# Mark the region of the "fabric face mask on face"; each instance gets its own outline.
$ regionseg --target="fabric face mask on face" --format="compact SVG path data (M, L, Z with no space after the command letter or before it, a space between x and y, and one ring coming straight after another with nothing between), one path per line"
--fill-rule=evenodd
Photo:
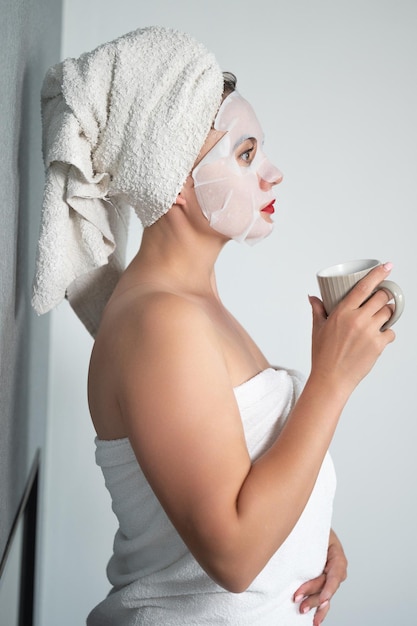
M214 128L225 133L213 148L205 155L192 172L196 197L203 213L214 230L239 242L245 241L250 244L256 243L270 234L274 224L262 217L261 210L270 205L273 213L272 204L275 200L271 185L278 183L282 178L281 172L269 162L262 150L263 133L254 113L248 102L242 98L238 92L234 91L223 101L215 120ZM248 138L256 140L256 154L249 164L240 163L236 157L239 145L244 143ZM261 189L261 179L267 184Z

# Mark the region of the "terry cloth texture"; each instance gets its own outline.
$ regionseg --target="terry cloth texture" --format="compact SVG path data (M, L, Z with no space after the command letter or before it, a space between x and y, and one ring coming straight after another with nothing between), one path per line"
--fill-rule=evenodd
M42 89L43 153L46 171L46 179L32 303L38 314L47 313L67 296L76 313L92 335L96 334L103 309L124 267L128 220L131 206L147 228L169 210L187 177L208 133L220 103L223 89L223 76L214 56L187 34L160 27L148 27L127 34L75 59L69 58L48 70Z
M96 461L101 468L112 499L112 507L120 523L114 542L114 552L106 571L112 587L110 594L89 614L87 626L278 626L312 626L315 611L301 616L298 604L293 603L293 594L302 583L321 574L326 561L335 485L335 476L331 457L327 454L306 507L289 536L245 592L238 594L228 592L210 579L191 554L168 518L141 470L128 439L105 441L96 439ZM303 382L298 373L268 368L234 390L244 429L247 446L252 461L262 455L276 440L300 392Z

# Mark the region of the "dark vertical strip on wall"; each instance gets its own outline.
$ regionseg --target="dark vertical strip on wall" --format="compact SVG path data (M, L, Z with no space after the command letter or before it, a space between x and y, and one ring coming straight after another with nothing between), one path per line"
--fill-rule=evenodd
M35 254L39 228L44 178L41 149L40 90L47 67L59 61L61 30L61 0L1 0L0 40L2 44L0 63L0 133L2 145L0 159L0 442L0 563L7 574L6 547L10 545L11 532L24 496L30 485L36 491L30 491L25 522L24 548L25 568L34 569L34 528L36 531L36 510L38 477L32 482L31 469L39 454L42 458L46 424L49 339L49 318L36 318L30 306L30 295L35 263ZM27 598L33 584L33 580L24 589ZM31 623L26 615L25 626Z

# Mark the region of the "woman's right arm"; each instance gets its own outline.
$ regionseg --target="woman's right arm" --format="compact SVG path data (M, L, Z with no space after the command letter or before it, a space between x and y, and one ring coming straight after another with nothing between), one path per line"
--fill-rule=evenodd
M201 310L190 302L167 294L156 296L141 311L137 311L116 357L119 365L117 383L119 404L129 437L141 467L165 510L192 553L209 575L226 589L236 592L245 590L290 533L307 503L344 406L356 385L368 372L384 348L395 337L391 330L380 332L380 328L390 315L385 292L379 290L365 305L360 306L388 273L382 266L369 274L327 318L319 300L313 299L313 341L312 370L304 389L279 437L264 455L252 464L247 450L241 420L220 343L211 322Z

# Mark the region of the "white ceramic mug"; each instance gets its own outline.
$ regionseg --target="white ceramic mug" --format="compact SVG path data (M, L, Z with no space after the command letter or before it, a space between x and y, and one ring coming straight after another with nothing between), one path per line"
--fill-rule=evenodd
M348 293L353 288L355 284L374 268L382 264L380 261L373 259L364 259L345 262L321 270L316 273L321 295L326 312L328 316L335 307ZM381 331L391 326L398 320L402 313L404 308L404 296L400 287L394 282L390 280L382 281L376 289L383 289L389 293L394 301L395 305L394 311L390 319L382 326Z

